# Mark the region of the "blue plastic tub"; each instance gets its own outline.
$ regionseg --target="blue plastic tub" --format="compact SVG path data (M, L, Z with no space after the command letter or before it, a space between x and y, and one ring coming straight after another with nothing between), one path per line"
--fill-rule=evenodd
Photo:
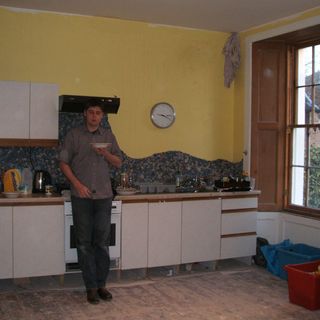
M286 240L281 243L276 245L267 245L262 247L261 250L263 253L267 262L267 269L274 274L279 277L286 280L288 279L287 272L284 268L285 265L292 264L299 264L308 262L318 260L320 259L320 248L315 247L300 243L296 244L291 243L290 240Z
M289 264L300 264L320 259L320 248L313 247L302 243L298 243L288 247L289 248L278 248L277 251L280 266L282 266L281 278L287 279L287 271L283 267Z

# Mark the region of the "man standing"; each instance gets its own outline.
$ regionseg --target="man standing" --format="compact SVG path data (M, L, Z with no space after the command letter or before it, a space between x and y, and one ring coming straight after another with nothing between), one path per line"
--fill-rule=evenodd
M121 152L115 137L110 129L102 128L101 123L104 116L103 108L99 100L91 99L84 108L84 125L69 131L59 153L60 169L69 181L71 185L71 200L79 263L87 294L87 302L94 304L99 304L99 297L104 300L112 300L112 295L105 287L110 265L108 242L110 233L112 200L113 196L110 177L110 165L118 168L122 165ZM110 143L106 148L97 148L92 145L97 142Z

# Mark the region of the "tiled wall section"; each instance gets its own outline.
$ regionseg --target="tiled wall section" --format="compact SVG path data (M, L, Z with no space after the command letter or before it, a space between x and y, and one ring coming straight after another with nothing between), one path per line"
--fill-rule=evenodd
M180 171L181 175L188 178L201 177L205 177L211 179L218 179L224 176L240 176L242 172L242 162L234 163L220 159L211 161L206 161L178 151L170 151L168 152L158 153L142 159L134 159L129 157L123 152L124 161L121 169L112 171L112 175L115 181L119 181L120 173L124 171L130 171L135 182L153 182L174 183L177 171ZM29 148L16 147L12 148L0 148L0 170L1 174L6 170L12 168L20 168L29 167L33 170L46 170L51 174L52 178L53 184L63 184L67 182L59 169L57 158L58 148L45 148L31 147ZM74 114L60 113L60 124L59 131L61 141L69 129L82 123L82 115L78 114ZM107 119L102 125L109 127Z

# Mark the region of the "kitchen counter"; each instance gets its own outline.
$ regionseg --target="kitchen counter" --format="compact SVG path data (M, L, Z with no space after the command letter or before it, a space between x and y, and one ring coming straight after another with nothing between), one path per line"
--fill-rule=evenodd
M253 191L225 192L205 192L183 193L158 193L150 194L138 193L131 195L117 195L114 200L120 200L125 203L134 202L148 202L169 201L192 200L210 199L221 198L230 198L259 196L261 192L258 189ZM2 194L0 194L0 206L10 206L33 205L63 205L65 198L59 194L54 194L49 196L44 194L36 193L28 195L22 195L17 198L7 198Z
M242 198L247 197L258 196L261 192L258 190L251 191L247 191L227 192L205 192L183 193L160 193L148 194L138 193L131 195L117 195L114 200L120 200L125 203L134 202L148 202L169 201L192 200L210 199L221 198L235 198L240 197Z
M22 206L43 205L63 205L64 203L64 199L60 194L56 194L48 195L37 193L32 193L34 194L21 195L17 198L7 198L2 194L0 194L0 206Z

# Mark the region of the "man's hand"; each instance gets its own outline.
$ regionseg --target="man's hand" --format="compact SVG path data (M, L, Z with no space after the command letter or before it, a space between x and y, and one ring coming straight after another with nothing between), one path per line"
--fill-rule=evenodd
M91 198L91 192L86 186L81 183L73 173L69 165L66 163L62 161L60 161L60 168L66 177L74 187L76 189L79 196L79 197L84 198Z
M92 194L90 190L84 185L78 181L74 184L74 186L78 193L80 198L91 198Z
M97 154L101 155L101 156L111 164L117 168L121 168L120 167L122 163L122 160L117 156L112 154L108 149L109 148L97 148L93 146L93 148Z
M97 154L102 155L100 156L106 157L106 154L109 153L111 153L106 149L108 148L101 148L93 147L93 148Z

